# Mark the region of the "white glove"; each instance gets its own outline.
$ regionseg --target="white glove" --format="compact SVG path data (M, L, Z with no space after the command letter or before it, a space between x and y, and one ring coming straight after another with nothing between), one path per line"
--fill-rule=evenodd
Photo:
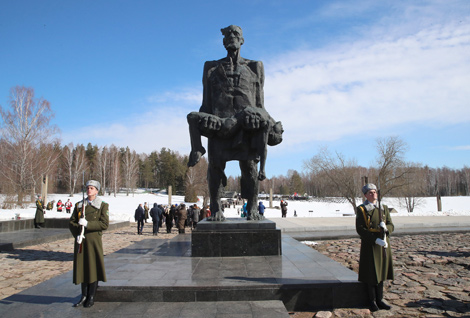
M388 232L388 230L385 223L383 222L384 221L380 222L379 226L384 229L385 232Z
M376 244L385 248L389 247L388 246L387 242L385 242L387 241L379 238L377 238L375 242Z
M80 225L85 227L86 229L88 222L85 218L81 218L78 223Z
M84 236L80 235L78 236L77 237L77 243L80 244L81 244L84 238Z

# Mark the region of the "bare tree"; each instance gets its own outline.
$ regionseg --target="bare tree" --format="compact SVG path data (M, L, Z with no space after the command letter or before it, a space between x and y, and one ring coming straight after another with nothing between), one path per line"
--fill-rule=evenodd
M407 176L403 185L399 190L399 201L401 206L406 208L409 213L413 212L415 208L424 203L423 197L426 191L426 170L421 168L420 164L410 163L406 163L405 166L398 170L407 170Z
M377 139L377 143L376 146L378 153L376 160L378 172L377 181L381 191L381 195L384 196L406 185L408 176L411 172L412 168L405 163L404 158L404 154L408 149L408 145L403 140L395 136Z
M132 192L135 188L139 171L139 159L137 153L134 151L130 151L129 147L127 147L123 154L123 172L126 189L127 197L129 194L130 189Z
M209 191L207 179L207 173L208 163L204 156L200 161L198 165L192 167L187 170L185 180L185 200L189 202L194 202L197 198L198 194L203 196L203 205L206 206L209 196Z
M333 155L329 152L327 148L323 147L312 159L304 162L304 167L315 174L323 173L330 187L333 187L337 190L341 197L345 198L351 205L355 213L356 210L356 200L359 196L360 184L358 180L357 167L357 162L353 159L346 159L342 154L337 152Z
M110 166L110 192L113 191L115 198L119 190L120 184L121 171L120 166L120 154L119 150L115 145L111 145L109 150Z
M64 168L66 172L65 177L65 179L67 183L70 196L73 196L74 192L73 185L72 187L73 173L73 143L69 143L69 144L63 147L62 156L62 161Z
M36 159L40 162L36 165L30 166L33 177L33 189L37 188L38 181L45 175L50 175L54 173L58 170L58 163L60 160L60 153L61 155L60 147L60 143L58 140L54 140L54 143L41 143L37 152ZM31 193L32 197L31 201L34 201L34 193Z
M38 158L38 152L41 144L48 144L56 133L58 129L50 123L54 115L47 100L40 98L34 98L34 89L18 86L11 89L9 102L11 110L0 107L0 115L2 119L1 131L3 140L0 172L2 177L9 183L9 187L17 194L17 203L21 205L25 194L28 190L33 191L37 176L40 170L41 162Z
M466 165L465 164L462 170L463 182L462 182L464 186L464 195L469 196L470 194L470 167Z
M72 196L76 189L78 181L79 183L81 178L82 179L83 179L83 175L86 170L87 170L87 166L86 151L84 146L82 145L77 145L74 150L73 153L73 161L72 184L72 190L71 194ZM82 182L85 180L81 180Z
M101 189L102 193L106 193L107 179L108 175L109 157L109 152L107 147L103 147L103 148L99 150L97 156L97 160L99 172L99 176L101 184Z

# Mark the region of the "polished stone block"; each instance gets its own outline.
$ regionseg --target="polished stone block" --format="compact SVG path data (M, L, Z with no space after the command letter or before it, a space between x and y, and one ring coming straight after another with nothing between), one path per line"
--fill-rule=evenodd
M187 302L191 303L205 301L221 302L226 301L255 301L280 300L284 302L288 310L299 310L303 311L324 309L360 307L367 304L367 293L363 284L357 281L357 274L335 262L307 246L287 236L282 237L284 255L268 256L225 257L191 257L188 252L191 248L190 235L179 235L171 240L143 240L130 247L107 256L105 260L108 281L100 284L97 294L97 302L129 302L138 301Z
M263 229L276 229L276 223L268 219L256 221L248 220L244 218L226 218L226 221L209 221L205 219L199 222L197 226L197 231L211 231L240 230Z
M228 218L226 221L218 222L204 220L198 223L197 229L193 230L191 234L191 255L194 257L223 257L246 256L257 256L278 255L282 255L281 244L281 231L275 227L275 223L269 220L255 221L250 221L240 218Z

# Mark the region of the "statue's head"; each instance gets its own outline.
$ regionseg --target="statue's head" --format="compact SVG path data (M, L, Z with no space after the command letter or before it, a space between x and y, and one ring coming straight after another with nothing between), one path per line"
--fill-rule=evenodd
M220 30L224 36L223 42L224 46L227 50L236 50L240 49L241 45L243 45L244 41L242 29L239 26L231 25L227 27Z

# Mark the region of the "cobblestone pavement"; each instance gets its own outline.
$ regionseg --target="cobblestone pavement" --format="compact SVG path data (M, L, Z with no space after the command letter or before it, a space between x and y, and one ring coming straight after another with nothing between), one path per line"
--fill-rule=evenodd
M326 317L470 317L470 272L470 247L468 243L468 234L462 233L450 234L410 235L391 238L395 277L393 281L387 281L385 285L384 298L393 306L391 311L381 310L372 314L368 309L337 309L332 312L304 313L294 313L290 316L297 318ZM320 241L311 247L358 273L358 267L360 244L359 238L330 241Z
M1 270L0 279L0 299L3 299L42 282L73 269L73 239L71 236L70 239L60 240L49 243L42 244L20 248L7 252L0 252L0 266ZM136 224L132 223L129 227L122 228L112 231L105 231L102 238L105 255L112 253L144 239L157 238L171 239L179 232L174 227L171 234L166 234L166 229L161 228L158 236L153 236L151 223L144 224L144 235L137 235L137 231ZM186 233L190 232L187 228Z

